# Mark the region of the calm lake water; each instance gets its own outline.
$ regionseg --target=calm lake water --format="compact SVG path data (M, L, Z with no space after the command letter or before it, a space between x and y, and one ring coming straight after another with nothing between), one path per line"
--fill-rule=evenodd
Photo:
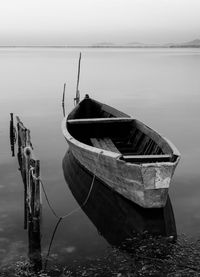
M199 168L200 160L200 80L199 76L200 68L200 49L148 49L118 50L82 49L82 56L80 88L82 98L86 92L93 98L111 105L139 119L171 140L177 147L181 153L181 160L176 170L170 190L170 197L174 213L178 235L183 233L196 239L200 237L200 172ZM75 94L79 49L0 49L0 109L1 113L0 122L0 213L0 266L2 267L27 255L27 232L23 230L23 186L16 157L11 157L9 141L9 128L10 112L19 115L21 119L30 130L35 153L41 162L41 175L49 198L58 215L64 215L79 206L65 180L62 165L62 161L67 150L67 145L61 131L62 110L61 105L63 85L66 81L66 110L70 111L73 107L73 98ZM54 262L69 263L75 260L89 259L95 257L101 257L109 246L109 240L99 233L84 211L80 210L61 222L55 236L51 251L51 257ZM52 233L57 220L52 214L43 196L42 245L44 256L48 248Z

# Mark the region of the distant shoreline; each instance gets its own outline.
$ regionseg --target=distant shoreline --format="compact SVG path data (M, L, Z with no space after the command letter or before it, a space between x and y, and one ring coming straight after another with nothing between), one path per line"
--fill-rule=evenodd
M166 46L160 45L150 45L138 46L120 45L121 46L115 45L74 45L70 46L58 45L60 46L54 45L37 45L31 46L21 45L11 46L7 45L3 46L1 44L0 49L3 48L50 48L69 49L79 48L98 49L151 49L155 48L156 49L161 48L165 49L176 48L200 48L200 45L172 45Z

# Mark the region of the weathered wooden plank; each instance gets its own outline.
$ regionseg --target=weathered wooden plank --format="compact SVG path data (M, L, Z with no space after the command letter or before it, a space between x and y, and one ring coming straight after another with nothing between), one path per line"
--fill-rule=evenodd
M170 155L123 155L122 158L123 159L128 162L130 161L131 162L140 162L138 163L147 162L145 163L152 162L164 162L164 161L166 162L171 160L172 158L172 156Z
M110 138L92 138L90 139L94 147L95 147L106 150L111 151L116 153L120 153L119 151Z
M122 122L130 122L135 120L132 118L91 118L93 119L89 118L91 119L73 119L67 120L67 123L72 124L84 124L101 123L105 123Z

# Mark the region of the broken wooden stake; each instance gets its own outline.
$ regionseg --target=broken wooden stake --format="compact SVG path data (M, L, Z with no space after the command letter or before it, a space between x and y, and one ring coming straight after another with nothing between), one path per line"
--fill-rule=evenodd
M10 143L12 156L15 156L15 139L16 131L14 126L13 117L13 113L10 113L10 118L11 116L10 123Z
M30 130L26 128L20 119L16 117L17 122L18 152L17 157L18 155L19 170L20 170L24 186L24 229L28 229L29 245L29 254L30 260L34 265L40 269L42 265L41 258L41 237L40 233L41 211L41 201L40 178L40 161L34 158L33 148L31 141ZM11 119L12 121L13 116L12 114Z

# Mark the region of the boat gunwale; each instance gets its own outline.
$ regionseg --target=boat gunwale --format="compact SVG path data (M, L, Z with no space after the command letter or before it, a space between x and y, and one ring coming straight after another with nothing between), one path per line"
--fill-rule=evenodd
M162 137L169 145L172 150L171 158L175 157L175 161L157 161L153 162L147 161L138 163L134 162L131 162L123 160L123 154L116 153L111 151L98 148L81 142L73 137L69 132L67 127L68 117L69 116L65 116L62 122L62 131L66 140L72 143L78 147L83 149L94 153L98 155L104 155L114 159L120 160L122 162L130 165L139 166L137 167L143 166L164 165L168 165L177 164L180 158L180 154L176 147L169 140L162 136ZM162 154L158 156L165 158L167 154ZM133 155L132 155L136 160L138 155ZM138 120L130 117L130 119L139 121ZM141 123L146 126L144 123L140 122ZM148 158L151 159L151 157Z
M131 122L137 119L130 117L112 117L114 118L110 117L112 118L91 118L75 119L67 119L66 123L73 124L79 124L96 123L110 123L117 122L115 123L121 122L119 123L124 122Z

